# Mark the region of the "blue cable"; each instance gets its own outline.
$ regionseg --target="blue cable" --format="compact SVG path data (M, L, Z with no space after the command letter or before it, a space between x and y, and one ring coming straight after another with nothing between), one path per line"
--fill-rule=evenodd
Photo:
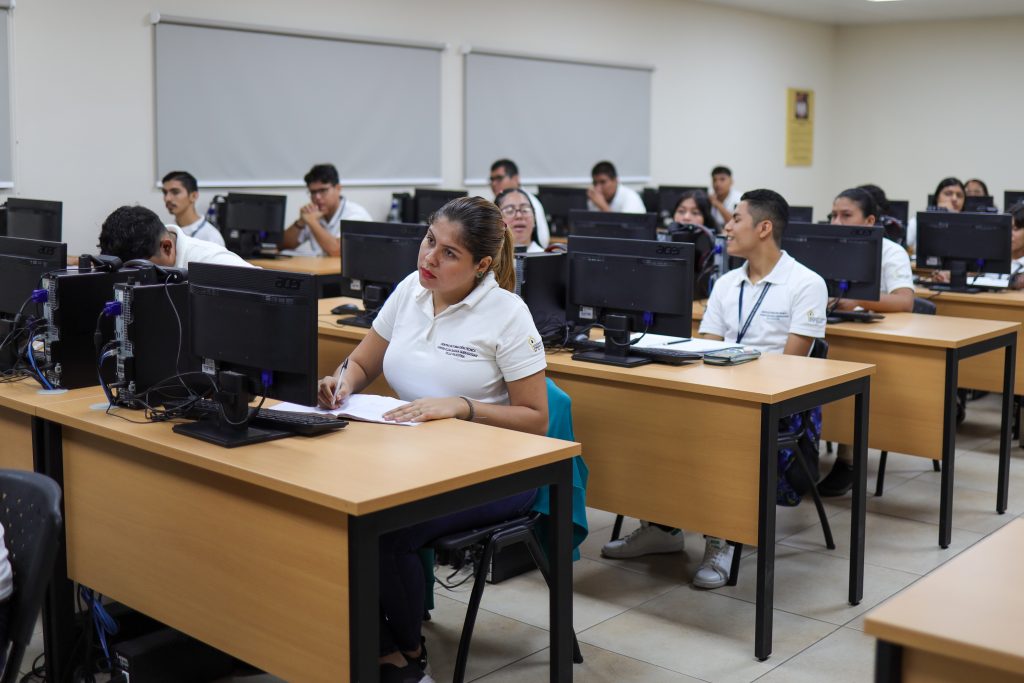
M33 336L30 340L26 353L33 369L39 378L45 389L49 390L53 390L53 386L48 381L43 373L39 369L36 363L33 347L34 342L39 338Z
M80 584L79 589L80 597L88 607L92 616L95 629L105 656L109 662L110 656L107 640L108 633L111 637L120 631L117 623L104 608L98 595L88 588Z

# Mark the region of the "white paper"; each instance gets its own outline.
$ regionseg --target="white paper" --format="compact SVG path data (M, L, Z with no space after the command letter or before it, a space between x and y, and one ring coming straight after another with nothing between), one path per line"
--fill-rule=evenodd
M971 278L969 277L967 282L968 286L973 286L1002 289L1007 289L1010 281L996 277L980 276Z
M344 403L338 408L331 410L291 403L280 403L269 409L276 411L325 414L359 421L372 422L392 425L415 426L423 423L417 422L397 422L385 420L382 414L408 403L399 399L385 396L364 394L355 394L348 397Z

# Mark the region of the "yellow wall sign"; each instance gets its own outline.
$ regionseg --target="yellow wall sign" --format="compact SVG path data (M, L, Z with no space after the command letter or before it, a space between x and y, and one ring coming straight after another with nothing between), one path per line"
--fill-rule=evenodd
M813 162L814 91L806 89L788 88L787 93L786 157L786 166L811 166Z

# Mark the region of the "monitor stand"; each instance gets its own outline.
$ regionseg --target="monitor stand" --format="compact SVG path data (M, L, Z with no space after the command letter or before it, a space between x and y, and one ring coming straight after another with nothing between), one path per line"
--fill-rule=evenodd
M211 419L204 419L191 423L175 425L171 431L227 448L231 448L293 436L291 432L279 430L258 428L249 425L249 403L252 399L246 376L235 372L223 371L218 373L218 382L220 389L215 395L214 399L220 406L218 417Z
M630 343L630 330L629 320L626 316L618 315L608 315L605 319L605 342L603 350L580 351L573 353L572 359L581 361L625 367L634 367L651 363L651 359L629 355Z

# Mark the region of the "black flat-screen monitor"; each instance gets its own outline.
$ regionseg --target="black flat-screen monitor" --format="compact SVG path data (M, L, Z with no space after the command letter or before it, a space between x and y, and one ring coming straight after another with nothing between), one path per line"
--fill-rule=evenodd
M287 197L283 195L263 195L240 193L229 193L224 200L222 230L227 248L244 258L252 258L260 255L263 249L272 250L279 246L283 238Z
M782 248L797 261L822 277L827 284L829 297L875 301L880 299L882 244L884 229L880 227L819 224L790 222L783 233Z
M931 288L942 291L955 291L978 292L979 288L967 286L967 272L1002 274L1011 273L1012 251L1011 247L1012 217L1008 214L984 213L957 213L941 212L917 212L917 266L924 268L946 269L950 271L950 283L934 283Z
M415 222L426 224L435 212L451 200L469 196L466 191L436 189L426 188L415 188L413 197L415 206Z
M789 206L789 222L796 222L809 223L813 222L813 207L809 206Z
M963 211L968 212L995 212L996 209L993 196L966 196L964 204Z
M516 294L520 296L529 308L535 324L542 337L546 338L564 327L565 321L567 258L565 253L527 253L515 255Z
M694 250L691 244L628 239L570 236L568 242L568 260L566 317L569 322L578 325L604 325L606 342L603 350L573 354L575 359L629 367L645 363L647 359L629 354L631 332L642 332L687 338L691 335L693 266Z
M655 240L657 236L658 215L654 213L619 213L595 211L586 211L572 210L569 214L569 234L584 237L599 237L629 239Z
M66 266L66 245L61 243L10 237L0 237L0 371L7 371L15 367L20 349L27 341L29 327L25 322L28 318L24 315L31 305L30 296L40 285L43 274L61 269ZM23 314L23 318L18 318L19 313Z
M551 235L556 236L566 236L568 232L568 223L569 215L572 210L588 211L588 197L586 188L540 185L538 189L537 197L544 209Z
M62 238L62 203L58 201L48 201L10 197L0 211L0 235L55 242L60 242Z
M1004 211L1009 211L1013 206L1019 202L1024 201L1024 190L1020 191L1014 191L1008 190L1004 192Z
M661 185L657 188L658 194L658 213L663 218L672 218L675 208L681 196L688 192L698 191L707 195L707 186L679 186Z
M175 426L174 431L229 447L287 436L288 432L261 430L249 426L249 404L254 395L311 406L316 405L318 384L317 361L317 285L315 275L243 267L208 264L192 262L189 269L190 351L202 360L204 370L215 377L220 418Z
M417 270L419 251L428 227L424 224L384 223L357 221L340 221L342 243L341 270L348 293L363 300L364 314L338 320L340 324L369 327L379 310L398 283L411 273Z
M908 226L909 214L909 201L905 200L888 200L888 209L887 214L901 222L904 226Z

